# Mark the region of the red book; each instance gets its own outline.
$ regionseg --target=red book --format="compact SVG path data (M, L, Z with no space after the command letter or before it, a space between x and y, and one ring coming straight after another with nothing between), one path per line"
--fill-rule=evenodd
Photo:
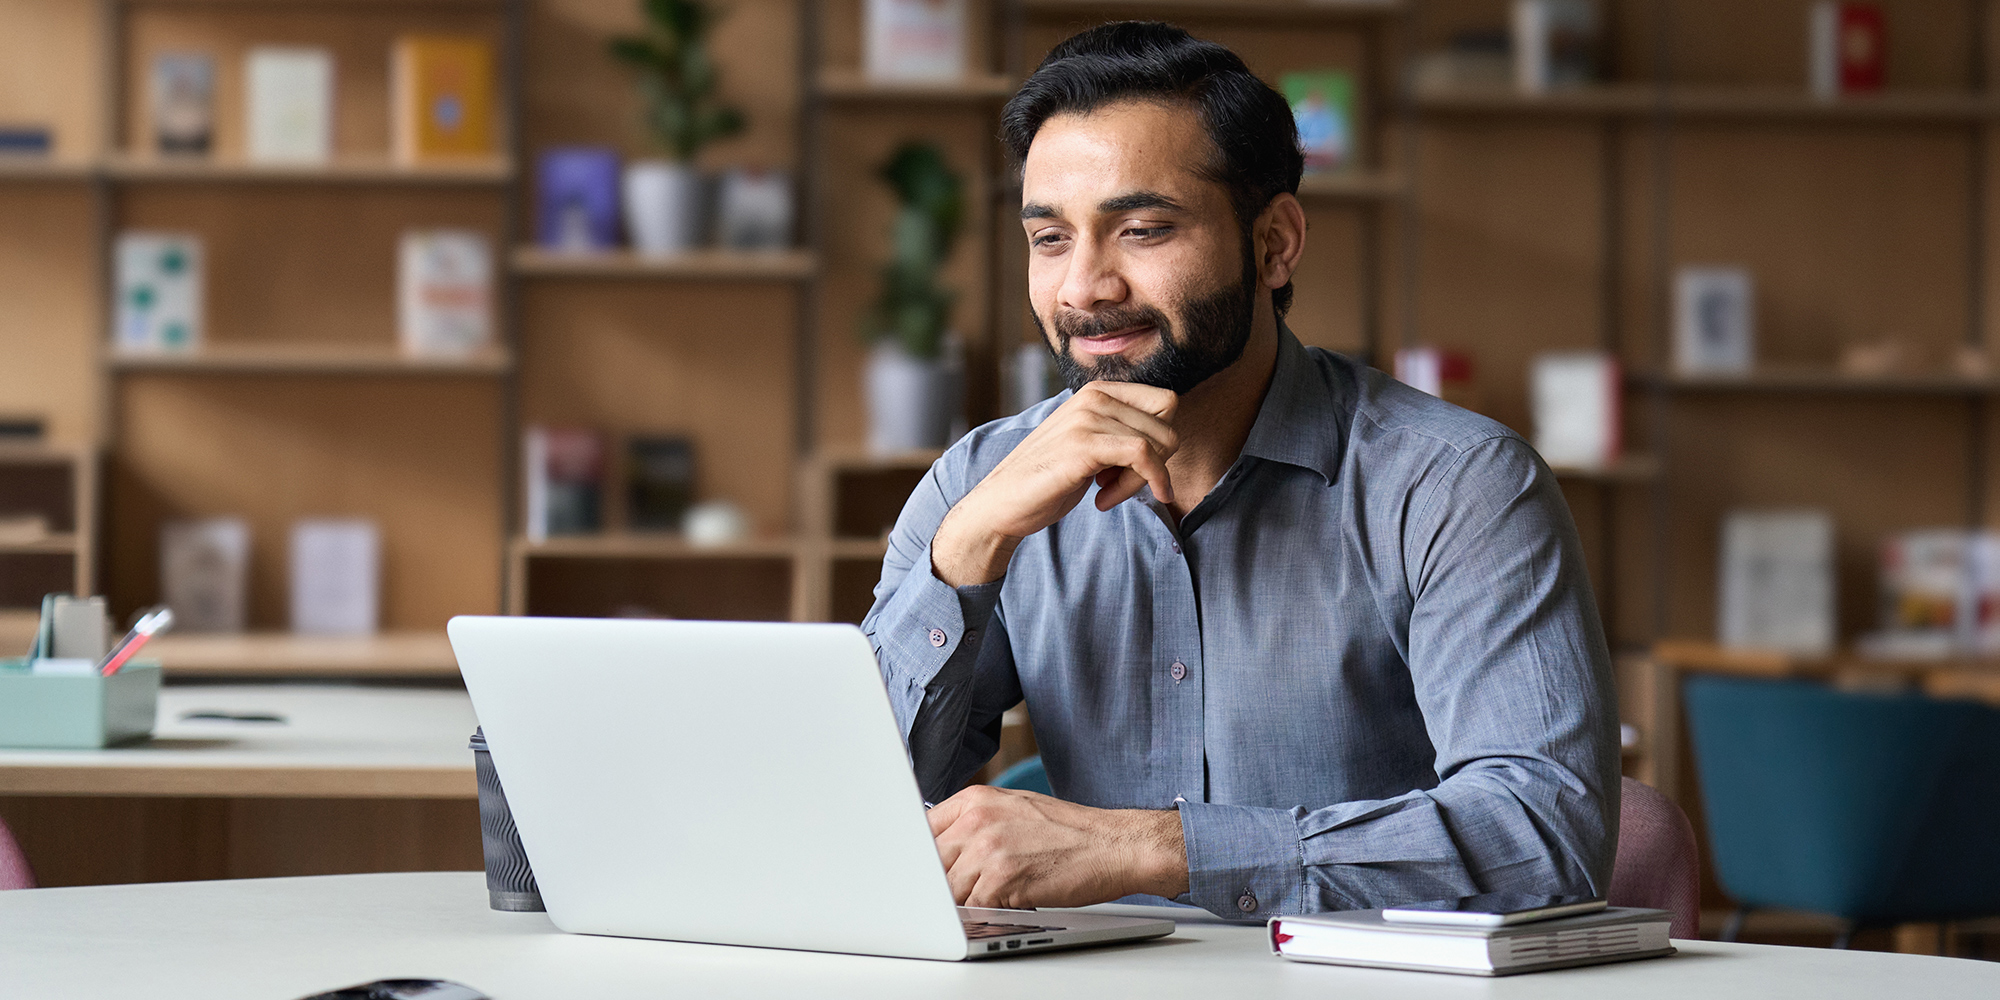
M1839 90L1843 93L1879 91L1884 86L1886 53L1885 21L1882 9L1873 3L1841 3L1838 8L1837 29Z

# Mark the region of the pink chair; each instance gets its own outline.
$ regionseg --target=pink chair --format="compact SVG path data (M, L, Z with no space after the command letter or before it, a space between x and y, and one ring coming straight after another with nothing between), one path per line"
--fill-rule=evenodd
M1620 828L1608 901L1611 905L1662 909L1673 913L1670 935L1676 938L1697 938L1699 925L1699 882L1697 849L1693 827L1680 808L1657 789L1628 777L1622 779Z
M0 819L0 890L35 888L36 882L32 870L25 856L4 821Z

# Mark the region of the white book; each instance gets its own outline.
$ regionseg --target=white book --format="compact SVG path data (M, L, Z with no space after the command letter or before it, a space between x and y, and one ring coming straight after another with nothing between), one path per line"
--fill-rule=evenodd
M256 162L312 164L326 162L331 158L334 87L334 62L330 50L308 47L256 46L246 55L247 157Z
M294 525L291 536L291 621L294 632L322 635L367 635L375 632L378 625L380 586L380 535L374 522L363 519L303 519Z
M1671 915L1661 910L1613 907L1595 913L1499 927L1384 922L1380 910L1349 911L1273 918L1268 925L1274 953L1296 961L1485 976L1498 976L1675 954L1669 939Z
M1755 353L1755 314L1752 275L1741 267L1689 266L1680 268L1676 274L1674 296L1674 356L1676 369L1685 374L1746 374L1753 368Z
M102 596L87 597L57 596L50 606L52 649L47 655L54 658L96 661L102 658L109 649L109 619L106 601Z
M1551 352L1537 356L1532 366L1531 385L1535 447L1550 466L1601 468L1616 463L1621 450L1622 412L1621 372L1617 359L1606 351Z
M1512 12L1516 86L1524 94L1541 94L1555 88L1582 86L1593 82L1600 27L1594 0L1515 0Z
M1718 638L1722 645L1768 649L1810 656L1829 655L1835 646L1834 527L1830 514L1815 510L1733 511L1724 520Z
M471 230L407 230L400 240L398 274L399 338L405 352L418 355L466 356L487 347L493 336L493 258L486 235Z
M240 518L212 518L166 522L161 529L161 599L174 611L176 632L240 632L245 628L251 538L248 524Z
M119 235L115 253L114 351L147 353L196 351L203 340L204 305L204 257L202 241L195 234L129 231Z
M967 3L963 0L868 0L865 13L864 61L868 77L881 80L908 81L958 80L965 75L967 55Z

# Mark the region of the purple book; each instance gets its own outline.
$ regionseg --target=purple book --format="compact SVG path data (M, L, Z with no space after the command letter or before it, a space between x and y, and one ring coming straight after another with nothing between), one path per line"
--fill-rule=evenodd
M608 250L618 245L619 178L620 166L618 153L609 147L575 146L548 148L541 153L539 163L538 242L550 249L580 252Z

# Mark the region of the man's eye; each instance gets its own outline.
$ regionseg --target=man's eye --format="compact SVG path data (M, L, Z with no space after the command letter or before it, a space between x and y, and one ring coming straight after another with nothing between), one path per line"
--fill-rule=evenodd
M1143 240L1161 237L1170 232L1171 227L1163 226L1155 227L1128 227L1124 232L1126 236Z
M1030 238L1031 246L1038 248L1052 248L1061 243L1066 241L1066 237L1059 233L1038 235Z

